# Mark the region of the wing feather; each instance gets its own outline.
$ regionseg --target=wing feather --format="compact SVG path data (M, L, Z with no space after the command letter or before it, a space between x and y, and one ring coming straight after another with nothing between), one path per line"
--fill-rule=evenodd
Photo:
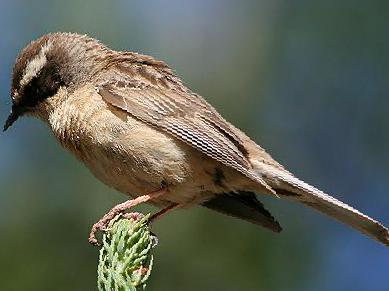
M165 131L188 144L212 158L234 169L261 184L272 193L275 193L266 182L252 170L252 166L247 156L247 152L242 141L234 131L231 125L226 121L200 96L180 87L174 86L166 87L166 80L163 86L158 86L158 81L148 82L146 78L133 80L134 74L127 75L119 70L109 78L105 78L99 85L97 89L102 98L110 104L123 110L140 120ZM148 72L148 79L150 79L150 72Z

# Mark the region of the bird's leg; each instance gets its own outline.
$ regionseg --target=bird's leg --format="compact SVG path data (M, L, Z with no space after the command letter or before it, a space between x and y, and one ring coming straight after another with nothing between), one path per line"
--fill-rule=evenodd
M127 213L124 213L123 212L122 217L129 220L137 221L143 218L145 216L141 213L137 212L131 212Z
M153 222L160 217L173 210L177 208L181 207L181 204L175 203L171 203L170 205L164 208L152 215L149 219L149 223L151 223Z
M115 206L108 212L96 223L92 226L89 237L89 242L94 245L98 244L97 240L95 236L96 232L100 230L105 230L110 221L119 214L123 212L128 209L137 205L159 197L159 196L163 195L167 192L167 188L163 186L163 188L145 195L140 196L134 199L126 201Z

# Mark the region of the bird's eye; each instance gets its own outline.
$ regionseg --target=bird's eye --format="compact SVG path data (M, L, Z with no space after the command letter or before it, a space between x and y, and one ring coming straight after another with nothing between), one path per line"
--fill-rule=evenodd
M11 97L13 102L18 99L19 95L18 91L15 89L11 92Z
M55 64L47 64L43 69L26 84L21 90L21 94L22 98L21 102L24 107L34 107L39 103L56 94L59 88L63 83L57 70Z

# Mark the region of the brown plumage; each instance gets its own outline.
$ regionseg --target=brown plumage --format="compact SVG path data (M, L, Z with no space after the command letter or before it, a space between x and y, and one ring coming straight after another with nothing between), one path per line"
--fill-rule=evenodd
M383 225L349 206L296 178L273 159L265 151L242 132L228 122L200 96L188 89L166 64L151 57L134 53L112 51L92 38L68 33L56 33L44 36L28 45L19 55L14 68L11 94L13 101L12 112L5 125L5 130L22 114L37 116L48 124L61 144L89 167L94 175L108 185L135 198L130 201L115 207L94 227L93 231L103 227L113 215L141 202L147 202L163 208L185 207L200 204L208 208L264 226L276 232L280 231L281 227L253 193L268 194L303 203L348 225L384 244L389 246L389 232ZM95 242L92 232L91 241Z

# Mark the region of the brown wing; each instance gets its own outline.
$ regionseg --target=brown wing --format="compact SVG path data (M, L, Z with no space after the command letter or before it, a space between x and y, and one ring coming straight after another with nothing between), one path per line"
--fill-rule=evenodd
M247 157L247 153L240 138L235 134L231 125L226 121L201 97L191 92L183 86L178 78L160 71L146 64L129 65L128 63L118 63L115 68L110 67L110 75L104 76L103 81L98 83L98 91L105 101L116 107L120 108L142 121L157 127L165 131L195 148L212 158L238 171L261 184L271 192L274 192L261 178L251 170L252 166Z

